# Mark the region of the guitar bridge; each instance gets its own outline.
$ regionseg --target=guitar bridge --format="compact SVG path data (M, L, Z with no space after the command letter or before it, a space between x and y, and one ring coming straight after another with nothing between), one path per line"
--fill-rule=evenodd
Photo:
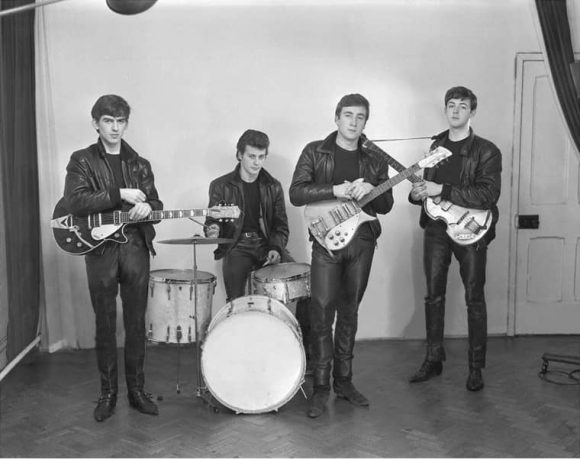
M310 222L310 227L311 231L315 237L319 237L322 238L327 234L329 230L323 219L320 217Z

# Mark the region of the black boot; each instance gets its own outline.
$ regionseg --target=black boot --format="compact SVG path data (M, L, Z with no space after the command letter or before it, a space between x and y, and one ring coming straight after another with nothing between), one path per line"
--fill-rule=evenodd
M325 410L327 402L329 398L329 390L323 389L315 388L313 393L308 401L308 405L307 416L311 418L316 418L322 415Z
M472 391L481 391L484 387L484 383L482 375L480 368L470 368L469 375L466 382L466 386L467 390Z
M159 415L158 407L152 399L152 395L143 391L139 389L133 389L128 392L128 398L130 406L137 409L139 411L144 414L155 415Z
M333 387L335 393L337 397L346 399L353 404L357 406L369 406L369 402L367 398L361 393L357 390L351 381L340 381L334 380Z
M423 382L441 374L442 372L442 362L436 362L425 360L419 370L409 378L409 383Z
M117 398L117 394L108 392L108 393L102 393L98 400L97 405L94 411L94 417L97 422L101 422L110 417L114 414L114 409L116 405Z

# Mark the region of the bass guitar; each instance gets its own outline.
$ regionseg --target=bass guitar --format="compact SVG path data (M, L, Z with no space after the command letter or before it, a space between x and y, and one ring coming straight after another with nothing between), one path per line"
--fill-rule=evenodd
M71 215L65 205L62 197L54 209L51 224L55 241L60 248L72 255L83 255L93 250L107 241L113 241L119 243L126 243L128 239L124 233L124 228L126 224L156 221L166 219L201 217L210 216L215 219L228 220L239 218L240 210L237 206L217 206L207 209L175 210L162 210L152 211L149 216L141 220L130 220L128 212L120 211L93 214L82 217Z
M483 210L466 208L441 199L440 197L427 197L424 201L424 208L428 216L434 220L443 220L447 225L447 233L453 241L461 245L469 245L474 243L481 239L487 232L491 226L492 218L492 214L491 210Z
M329 251L340 250L349 244L359 226L366 221L376 220L376 217L369 215L361 209L378 196L385 192L423 168L434 166L452 154L449 150L439 146L428 156L388 180L377 186L373 190L358 201L346 199L321 201L308 204L305 209L305 215L308 225L309 231L318 242Z

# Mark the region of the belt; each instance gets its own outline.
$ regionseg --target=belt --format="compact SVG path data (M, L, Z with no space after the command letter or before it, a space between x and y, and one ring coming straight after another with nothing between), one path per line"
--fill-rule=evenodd
M242 234L241 232L240 238L247 239L257 239L262 237L260 233L256 232L243 232Z

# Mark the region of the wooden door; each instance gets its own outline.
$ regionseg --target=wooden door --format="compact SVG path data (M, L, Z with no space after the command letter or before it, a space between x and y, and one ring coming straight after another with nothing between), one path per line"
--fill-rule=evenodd
M579 157L566 128L547 74L544 62L539 54L535 57L518 56L517 62L516 118L512 207L514 217L510 255L514 273L513 297L515 301L513 331L517 334L540 334L577 333L580 329L580 212Z

